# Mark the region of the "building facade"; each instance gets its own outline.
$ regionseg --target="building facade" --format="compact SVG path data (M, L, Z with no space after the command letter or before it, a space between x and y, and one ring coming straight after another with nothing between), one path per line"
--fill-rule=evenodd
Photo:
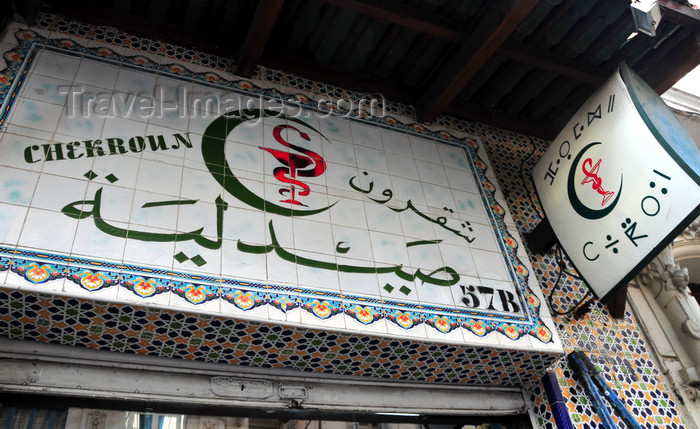
M411 107L259 66L251 80L230 74L226 59L117 31L44 14L33 28L11 22L1 43L5 67L2 76L2 232L0 324L6 366L2 378L3 401L52 399L71 408L149 408L161 413L263 415L329 420L390 413L463 419L461 425L482 422L513 424L524 414L534 427L556 427L555 415L563 409L575 427L600 427L600 419L564 356L575 349L586 352L644 428L693 427L682 415L631 309L617 321L596 301L581 318L566 313L588 292L561 253L529 254L521 237L542 219L529 173L547 146L544 140L444 116L431 126L414 122ZM74 411L70 422L106 428L107 414ZM546 390L557 387L566 402L556 404ZM554 373L554 385L543 380L546 373Z

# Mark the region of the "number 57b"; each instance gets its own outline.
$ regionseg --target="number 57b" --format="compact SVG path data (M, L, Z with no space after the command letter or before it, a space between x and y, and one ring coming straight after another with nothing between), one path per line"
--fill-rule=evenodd
M463 295L461 300L464 305L471 308L484 308L488 310L511 312L519 312L520 308L517 302L514 294L508 291L485 286L481 286L467 285L469 286L460 285Z

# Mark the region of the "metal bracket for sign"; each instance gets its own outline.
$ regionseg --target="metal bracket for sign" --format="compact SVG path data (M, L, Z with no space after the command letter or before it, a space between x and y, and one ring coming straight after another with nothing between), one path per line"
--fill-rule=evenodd
M556 242L556 237L550 223L547 218L543 218L535 228L530 232L524 234L524 238L531 253L536 254L543 253L549 250Z
M623 319L625 314L626 305L627 297L627 285L625 285L614 295L607 301L606 306L610 315L614 319Z

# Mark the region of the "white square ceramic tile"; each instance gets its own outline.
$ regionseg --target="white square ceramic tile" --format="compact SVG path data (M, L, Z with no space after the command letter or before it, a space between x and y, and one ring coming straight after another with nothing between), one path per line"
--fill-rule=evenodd
M446 145L438 145L438 150L444 167L450 167L468 171L470 170L469 164L467 160L467 156L464 149L459 147Z
M387 157L386 161L388 166L389 172L394 176L412 179L418 179L419 176L417 168L413 158L395 154L394 154Z
M480 278L487 279L508 281L508 276L504 262L501 253L490 252L477 249L470 250Z
M384 131L381 134L383 148L386 153L399 154L412 157L412 149L407 134L399 132Z
M180 199L181 204L177 207L177 234L186 234L202 244L201 245L205 247L209 247L216 246L221 235L218 231L218 226L220 222L223 227L226 223L226 212L223 208L218 206L212 201L203 201Z
M477 222L485 222L487 217L487 213L485 209L480 195L473 193L453 190L452 193L455 203L453 208L466 220L474 219Z
M98 139L101 134L102 136L102 130L105 120L105 118L98 115L71 117L63 115L60 120L56 129L56 133L62 134L80 140L93 140Z
M442 243L440 247L442 255L443 263L456 271L461 276L470 276L477 277L477 263L471 254L473 251L465 249L461 246L456 246Z
M445 170L447 181L450 187L454 190L471 192L472 193L479 193L479 189L471 171L466 171L449 167L446 167Z
M119 71L119 67L113 64L100 62L88 59L83 59L80 63L80 65L75 76L75 83L82 83L111 90L115 87L115 85Z
M374 274L369 274L345 272L339 272L338 276L341 290L343 294L347 294L381 298L380 288L377 276Z
M383 232L374 231L370 231L370 238L374 260L381 264L385 264L411 266L406 247L406 242L403 235L388 234Z
M336 249L335 254L338 259L339 263L351 265L366 266L373 266L373 258L369 233L366 229L345 227L336 224L332 226L334 242L336 243Z
M414 269L421 269L421 271L427 274L443 266L444 264L442 257L442 248L443 244L437 243L422 243L422 239L421 241L407 241L407 252L411 263L406 265Z
M211 120L224 113L227 103L225 98L227 93L225 88L217 88L194 85L191 92L188 95L187 101L188 99L190 113L203 116L208 115L212 116Z
M359 174L349 180L346 187L347 193L353 197L362 198L366 203L373 199L376 204L383 204L391 201L394 197L394 191L392 187L392 177L384 172L361 170Z
M23 223L28 209L24 206L10 204L0 203L0 238L5 245L14 246L17 242L21 232Z
M323 156L328 166L329 173L331 170L332 172L330 163L335 163L353 167L357 166L357 160L355 154L354 146L349 143L336 140L330 140L330 142L326 142L323 149Z
M454 199L450 189L443 186L436 185L423 182L423 189L426 199L426 204L430 207L431 211L437 213L442 216L443 214L444 208L455 210L456 209Z
M336 201L340 199L345 200L353 199L356 200L363 200L366 198L364 193L353 188L349 183L359 184L359 178L361 174L356 167L345 166L338 164L327 163L327 172L325 176L329 195L329 199Z
M417 174L416 178L418 178L424 183L434 184L444 186L447 184L447 179L444 168L442 165L420 160L416 160Z
M303 287L311 287L315 289L331 291L340 291L340 288L337 270L332 270L308 266L298 265L297 268L297 273L299 285ZM311 259L316 259L321 260L324 262L335 262L335 258L328 257L327 255L316 255L306 252L301 252L299 256Z
M155 95L154 91L154 87L156 83L157 75L152 73L145 73L141 71L125 68L119 68L115 87L120 91L131 94L147 96L151 97Z
M227 141L225 148L226 160L234 174L240 171L244 171L261 172L266 171L266 164L274 168L268 168L267 170L271 171L278 166L282 168L282 164L276 163L272 155L257 147L245 143L241 143L234 141Z
M436 142L422 138L408 135L413 155L416 159L438 164L442 163L438 150L438 145Z
M128 150L127 154L134 154L134 153L128 140L136 136L144 136L146 133L146 123L139 121L117 116L118 117L109 117L105 119L104 125L102 131L102 139L113 138L118 138L123 140L124 144L123 146ZM137 148L139 147L134 145L133 147Z
M294 237L294 242L295 248L304 251L332 255L335 253L336 247L330 224L318 222L304 218L297 217L293 219Z
M328 139L344 141L352 141L352 135L349 121L345 119L341 119L336 117L328 116L320 119L319 131Z
M44 163L45 154L43 145L49 145L49 141L26 136L8 133L6 132L0 141L0 166L9 167L19 167L24 170L40 171L43 167Z
M230 278L255 281L260 282L265 280L267 275L266 272L267 254L261 254L249 253L239 250L238 245L238 240L224 240L222 245L221 252L222 256L221 269L222 276Z
M72 247L78 221L67 216L62 216L53 211L49 211L36 208L29 208L22 231L18 242L18 246L55 252L60 252L69 253Z
M399 214L389 208L388 207L370 202L370 203L365 204L365 212L367 219L368 226L371 231L380 231L393 234L402 234L402 232Z
M362 171L362 170L374 172L387 172L388 170L385 153L382 151L370 148L359 146L355 146L355 154L357 161L358 168Z
M189 115L184 106L171 104L169 101L156 100L156 108L153 113L148 118L149 125L159 126L171 130L186 132L189 127Z
M367 229L367 222L364 210L364 204L362 201L352 200L342 200L330 210L330 216L332 221L335 226L345 226L359 228Z
M75 78L76 73L80 65L80 57L52 52L44 51L39 54L31 73L35 73L60 79L71 81Z
M265 184L261 182L256 180L252 180L238 177L237 179L241 186L242 186L252 193L256 195L261 196L265 195ZM252 208L248 203L244 202L227 192L221 197L229 204L229 207L238 207L248 209Z
M130 229L139 230L146 232L161 233L174 233L177 224L178 204L168 204L170 202L176 201L165 195L142 191L134 193L134 198L132 204L130 224Z
M431 216L428 207L422 206L416 204L412 204L409 208L401 212L400 218L403 234L408 237L424 240L433 240L437 238L436 231L435 217Z
M298 281L295 263L281 259L277 254L267 253L267 280L272 283L283 285L298 285Z
M173 258L173 265L175 270L183 271L187 272L218 277L221 275L221 259L222 257L220 249L211 249L201 245L202 244L191 240L183 240L175 243L175 251L174 255L185 255L188 259L181 262Z
M47 174L42 174L39 179L31 203L32 207L59 212L67 205L78 202L73 207L79 210L87 212L93 212L94 205L92 196L86 197L87 183L85 180L74 179ZM79 203L90 199L91 203L85 204Z
M383 149L380 129L376 127L364 125L353 121L349 123L352 134L352 142L357 145L365 146L379 150Z
M183 169L179 166L166 164L148 160L141 160L136 186L137 190L149 191L168 196L177 197L180 195L180 191L182 174Z
M63 115L72 118L89 118L95 116L106 117L113 113L115 106L113 99L113 90L77 82L73 82L70 88L67 88L67 95L65 105L63 111Z
M21 96L29 99L56 104L62 106L66 103L69 92L69 88L73 82L67 80L59 79L54 77L32 74L22 89Z
M115 90L111 92L111 97L109 101L108 116L115 117L124 119L128 119L139 122L148 122L151 117L156 114L156 102L153 95L138 94ZM122 89L118 85L117 89Z
M394 176L392 179L393 200L388 203L398 209L404 209L407 207L406 203L410 200L413 207L426 206L426 201L420 181ZM411 211L410 207L406 210Z
M33 196L39 177L39 173L10 167L5 167L0 170L0 202L28 206Z
M13 108L13 112L10 119L10 123L20 126L48 131L54 131L60 119L63 107L58 105L24 98L20 98Z
M413 282L402 279L395 274L380 274L378 277L380 292L383 299L388 301L401 302L419 303L418 290L420 286L419 282L413 281ZM415 270L405 267L400 270L407 274L414 274Z
M89 219L83 219L78 224L75 240L71 252L72 255L77 256L104 259L119 262L123 259L126 238L112 235L98 229L93 221ZM110 227L118 228L122 231L127 231L127 224L118 222L110 221Z
M160 242L151 242L134 239L133 238L126 241L124 256L124 262L136 265L166 269L172 269L174 263L175 245L172 241ZM169 231L161 231L166 234Z

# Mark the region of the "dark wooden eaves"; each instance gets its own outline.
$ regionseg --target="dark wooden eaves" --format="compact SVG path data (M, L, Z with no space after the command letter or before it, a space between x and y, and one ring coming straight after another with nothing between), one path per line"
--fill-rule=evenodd
M431 122L455 99L457 95L482 67L497 51L519 24L532 10L537 4L538 0L519 0L510 2L502 19L487 17L481 21L482 23L463 43L451 59L419 98L416 104L416 115L419 122ZM493 9L501 5L494 2L491 6L492 14L498 13Z
M258 4L254 15L245 37L233 68L233 72L238 75L243 77L250 78L259 62L275 23L284 3L284 0L261 0Z

